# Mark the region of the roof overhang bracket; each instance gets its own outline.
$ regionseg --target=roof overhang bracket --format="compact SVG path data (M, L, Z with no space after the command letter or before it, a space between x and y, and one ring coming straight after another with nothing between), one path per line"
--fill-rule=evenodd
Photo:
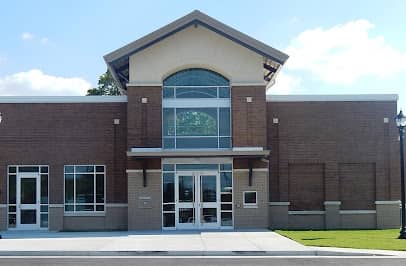
M277 72L277 69L270 65L266 63L264 63L263 66L268 72L264 77L265 82L266 81L270 81L272 79L271 76L273 74Z
M252 159L248 159L248 166L249 170L248 177L248 186L250 187L252 186L253 172L253 164Z
M142 161L142 165L143 181L143 187L147 187L147 160L145 159L143 160Z
M118 76L122 78L122 79L128 83L129 81L129 79L124 75L120 72L117 72Z

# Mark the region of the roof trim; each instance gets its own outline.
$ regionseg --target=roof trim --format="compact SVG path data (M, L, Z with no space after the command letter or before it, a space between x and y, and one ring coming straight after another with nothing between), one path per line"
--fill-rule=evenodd
M266 95L266 102L330 102L337 101L341 102L352 101L398 101L398 94L349 94L347 95Z
M129 82L128 71L129 57L133 54L143 50L156 43L192 25L200 25L244 47L254 52L263 56L266 60L274 62L279 70L289 57L288 55L235 29L234 29L211 17L197 10L194 11L151 33L116 50L107 54L103 57L109 69L117 84L120 88L122 93L125 94L126 88L125 84ZM271 80L275 78L276 74L271 74ZM127 71L124 75L119 69Z
M127 102L127 96L0 96L0 103L114 103Z
M108 63L112 62L140 51L166 38L167 37L192 25L197 24L201 25L233 41L238 43L255 52L271 59L283 65L289 57L288 55L261 42L239 31L234 29L215 19L197 10L196 10L183 17L151 33L116 50L104 56L105 61Z

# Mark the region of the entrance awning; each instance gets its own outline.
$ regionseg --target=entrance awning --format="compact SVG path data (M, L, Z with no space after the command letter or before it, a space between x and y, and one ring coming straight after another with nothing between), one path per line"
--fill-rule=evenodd
M159 148L133 148L127 152L127 156L143 162L143 186L146 187L147 185L147 175L146 171L147 165L147 159L156 158L172 158L209 157L222 157L245 158L249 159L248 162L249 166L248 183L249 186L252 186L252 182L253 174L252 169L253 167L252 160L259 159L268 159L271 150L265 150L261 147L235 147L229 150L220 150L216 149L210 150L170 150Z
M159 148L133 148L127 152L127 157L134 157L138 159L157 158L176 158L199 157L232 157L255 158L268 157L270 153L270 150L264 150L260 147L234 147L233 149L221 150L216 149L210 150L171 150Z

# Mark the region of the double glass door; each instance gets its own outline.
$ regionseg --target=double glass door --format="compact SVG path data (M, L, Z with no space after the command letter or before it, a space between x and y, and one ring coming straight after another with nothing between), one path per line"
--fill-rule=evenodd
M34 173L32 174L21 174L17 176L17 191L16 204L17 209L16 216L16 228L21 229L34 230L40 228L39 220L40 214L40 194L39 196L40 189L39 174Z
M219 174L216 172L203 171L199 172L178 172L175 177L176 223L176 229L215 229L220 227L220 195L219 191L220 185Z

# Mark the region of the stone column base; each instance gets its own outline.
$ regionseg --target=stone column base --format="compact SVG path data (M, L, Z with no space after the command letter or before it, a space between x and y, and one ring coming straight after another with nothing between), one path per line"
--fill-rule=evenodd
M8 224L7 209L7 205L5 204L0 204L0 231L3 231L7 230Z
M64 209L64 205L62 204L49 204L49 231L62 231L63 229Z
M147 169L147 182L145 187L143 183L143 171L138 169L136 170L127 170L128 176L128 213L127 217L128 221L128 230L160 230L162 227L162 209L161 170L155 169Z
M289 208L290 202L270 202L269 205L269 227L272 229L285 229L289 228L289 220L288 218L289 216L288 211L289 213Z
M392 228L399 228L400 226L400 201L377 201L375 202L376 206L376 220L377 228L381 229Z
M341 201L326 201L324 202L325 210L325 228L328 229L337 229L341 227L340 220L340 209Z

